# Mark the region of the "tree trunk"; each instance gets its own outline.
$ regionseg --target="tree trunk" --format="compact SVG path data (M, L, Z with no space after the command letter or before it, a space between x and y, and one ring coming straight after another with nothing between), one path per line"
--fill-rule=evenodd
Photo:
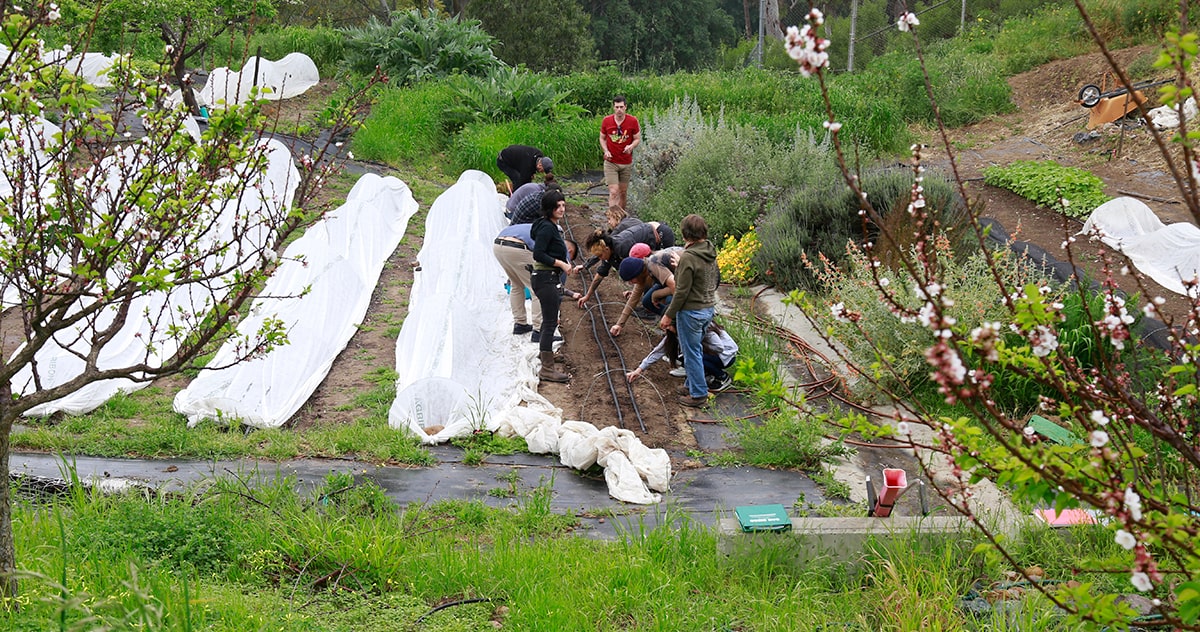
M15 608L16 601L9 600L17 596L18 584L15 572L15 545L12 527L12 501L9 469L10 437L13 421L10 415L11 385L7 383L0 386L0 473L3 477L0 481L0 601L5 601Z
M765 3L765 15L764 20L766 36L778 40L784 40L784 32L780 22L780 13L779 0L759 0Z
M750 8L751 0L743 0L745 35L746 39L751 39L753 35L751 28L751 17Z

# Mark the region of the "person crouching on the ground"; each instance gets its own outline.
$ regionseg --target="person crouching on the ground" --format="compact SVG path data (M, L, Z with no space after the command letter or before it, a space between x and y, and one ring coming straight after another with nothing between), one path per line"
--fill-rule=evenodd
M531 278L533 292L540 304L542 315L539 345L541 365L539 376L541 380L560 383L569 381L569 375L555 370L553 349L554 333L558 324L562 282L561 273L571 274L575 271L568 259L567 246L558 224L566 213L565 198L557 190L545 193L542 202L542 217L534 221L531 227L531 235L534 241L533 258L534 262Z
M594 257L583 266L589 268L597 262L600 263L595 276L583 296L578 301L578 306L583 309L587 302L595 293L603 279L627 257L635 244L644 243L648 245L654 250L675 246L675 234L668 225L658 222L645 222L615 235L599 230L594 231L585 241L584 248Z
M643 223L641 220L628 216L625 210L619 206L610 206L606 213L606 220L610 234L618 234Z
M739 347L723 326L713 321L707 326L702 342L702 359L704 366L704 371L709 391L718 392L723 391L732 384L732 378L727 371L737 361Z
M627 293L627 301L617 323L610 328L610 333L614 336L620 335L626 322L633 313L639 300L645 305L649 303L657 307L657 314L661 315L675 290L675 281L673 267L662 262L670 262L673 254L677 254L683 248L673 248L642 258L630 256L621 261L618 272L622 280L633 284L633 289ZM652 263L653 258L663 255L658 263Z
M527 322L525 301L526 287L532 295L531 274L530 270L534 262L532 252L535 244L531 235L531 223L514 225L504 228L494 240L493 254L509 279L509 292L510 308L514 320L513 335L522 335L531 333L540 327L542 321L540 303L536 298L532 302L532 319Z
M702 344L704 371L709 391L718 392L727 389L733 382L728 370L737 360L738 346L723 327L714 321L706 329ZM669 359L673 368L671 375L676 375L674 369L679 351L678 339L675 332L667 331L656 347L644 358L637 369L626 374L627 381L631 382L642 375L655 362L665 357Z
M532 182L523 185L513 192L506 204L505 214L512 224L530 224L541 216L541 200L546 190L562 190L552 174L546 174L545 184Z
M675 274L676 288L673 299L659 323L662 330L676 330L683 351L686 382L680 390L679 402L685 406L698 407L705 405L708 399L708 388L704 377L701 339L713 317L719 276L716 261L716 250L708 239L708 228L704 219L692 213L681 221L681 232L685 242L685 251L681 254Z
M553 169L553 161L542 153L540 149L523 145L511 145L500 151L497 160L497 168L507 176L511 183L511 192L532 181L535 174L540 173L550 173Z

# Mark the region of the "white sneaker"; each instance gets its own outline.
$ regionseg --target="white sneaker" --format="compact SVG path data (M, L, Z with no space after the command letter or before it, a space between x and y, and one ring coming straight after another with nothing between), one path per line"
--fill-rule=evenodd
M676 377L686 377L686 371L684 367L680 366L670 370L669 375Z

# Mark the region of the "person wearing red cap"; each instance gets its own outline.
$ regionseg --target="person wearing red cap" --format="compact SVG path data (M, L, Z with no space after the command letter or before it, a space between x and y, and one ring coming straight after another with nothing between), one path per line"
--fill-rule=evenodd
M610 328L610 333L614 336L620 335L626 322L633 313L639 300L646 306L657 314L662 314L675 289L674 268L672 260L677 261L682 248L677 247L656 253L650 257L645 259L632 256L626 258L621 262L618 272L622 280L633 284L634 288L627 293L627 300L617 323Z

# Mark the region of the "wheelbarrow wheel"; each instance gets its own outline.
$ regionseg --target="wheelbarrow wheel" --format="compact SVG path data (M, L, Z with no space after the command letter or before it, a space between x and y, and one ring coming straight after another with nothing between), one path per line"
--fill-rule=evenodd
M1101 91L1099 87L1093 84L1089 84L1081 88L1078 94L1078 99L1085 108L1092 108L1100 102L1101 96Z

